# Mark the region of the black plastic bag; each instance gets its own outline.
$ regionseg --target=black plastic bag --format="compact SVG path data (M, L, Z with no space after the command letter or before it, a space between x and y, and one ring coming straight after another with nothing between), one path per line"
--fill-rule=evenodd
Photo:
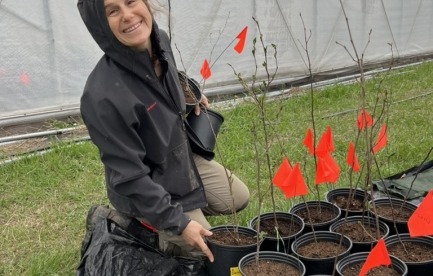
M90 208L87 216L86 225L86 234L82 242L81 253L81 260L76 272L76 276L111 275L147 275L196 276L207 275L204 261L199 259L186 257L168 257L159 250L157 233L143 226L137 219L128 217L107 206L99 205L95 205Z
M153 275L157 276L164 275L174 275L179 267L179 263L176 259L166 257L147 244L142 242L134 237L108 218L104 218L96 222L94 229L89 240L89 244L82 246L86 247L76 274L81 276L88 275L132 275Z

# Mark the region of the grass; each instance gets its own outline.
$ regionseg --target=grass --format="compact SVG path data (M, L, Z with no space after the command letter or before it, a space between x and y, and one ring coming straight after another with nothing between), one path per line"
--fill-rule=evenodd
M109 203L106 197L103 170L95 146L89 142L77 143L53 143L52 151L38 156L32 156L0 166L0 234L0 275L73 275L80 259L80 246L85 233L85 218L91 205ZM375 100L386 92L391 105L386 115L388 127L388 145L376 155L379 168L373 171L374 178L393 174L418 164L424 160L432 145L433 138L431 106L433 106L433 63L428 62L414 67L409 67L378 75L369 80L367 84L369 111L373 112L372 107ZM241 224L245 225L256 214L257 202L257 163L254 145L258 145L260 161L265 151L259 132L256 137L252 131L258 119L254 104L245 103L230 110L219 110L226 118L218 137L218 153L216 158L239 176L251 189L251 203L240 215ZM271 143L270 154L273 171L285 155L292 163L299 162L304 169L304 179L312 187L313 178L310 167L313 161L302 144L306 129L311 126L310 93L308 89L291 97L270 102L266 106ZM317 136L321 134L328 125L332 127L335 149L333 155L342 170L337 186L347 186L349 182L348 169L345 160L348 142L355 140L356 131L355 122L359 105L359 88L358 84L346 85L337 84L316 91L314 98ZM263 203L263 211L271 209L269 194L269 177L262 165L260 183L267 194ZM276 190L277 209L285 211L292 205L299 202L299 198L287 200ZM230 216L210 218L211 224L230 223ZM322 185L320 191L325 192L332 185ZM364 160L360 151L358 158Z

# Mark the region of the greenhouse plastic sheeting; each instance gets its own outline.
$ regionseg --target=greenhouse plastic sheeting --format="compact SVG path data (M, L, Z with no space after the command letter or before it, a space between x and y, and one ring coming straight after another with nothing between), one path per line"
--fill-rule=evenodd
M347 25L339 0L326 0L233 1L225 0L216 1L186 0L178 1L160 0L156 18L161 28L169 32L178 67L197 80L201 79L199 72L205 58L211 63L212 76L204 83L204 93L210 95L223 94L241 88L232 68L247 78L254 74L255 62L252 54L253 38L262 33L264 45L269 48L268 65L271 70L276 67L270 45L275 44L277 49L278 73L276 81L285 82L307 76L309 65L304 48L304 21L307 35L311 32L308 48L312 72L319 73L336 71L341 72L356 65L342 45L346 46L350 54L354 55L349 38ZM79 100L87 77L100 57L102 53L85 28L78 13L75 0L62 1L54 0L1 0L0 5L0 48L0 126L43 116L53 116L70 112L78 114ZM375 0L343 1L353 39L359 55L365 50L364 58L365 64L375 64L395 58L424 56L433 53L433 1ZM248 29L245 49L240 55L232 49L237 41L236 37L246 25ZM259 67L258 78L264 78L266 74L261 65L264 60L264 51L258 38L256 56ZM253 17L259 22L260 31L254 21Z

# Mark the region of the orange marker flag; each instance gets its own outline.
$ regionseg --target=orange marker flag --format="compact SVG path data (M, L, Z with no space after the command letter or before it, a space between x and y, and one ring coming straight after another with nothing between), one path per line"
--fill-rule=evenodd
M433 235L433 190L430 190L423 200L411 216L408 221L409 233L411 237L424 236L428 236Z
M391 260L390 258L386 247L383 238L381 238L370 252L367 258L360 271L359 276L363 276L368 273L369 270L375 267L382 266L380 265L384 265L386 266L391 265Z
M209 65L207 60L206 58L203 62L202 66L200 70L200 73L204 80L207 80L211 75L211 71L209 67Z
M362 130L373 125L373 120L371 116L368 112L364 109L360 111L357 118L357 122L356 124L359 130Z
M386 128L386 124L383 124L377 137L375 146L373 147L373 151L374 155L376 153L386 145L387 141Z
M283 186L280 187L286 198L291 198L296 196L307 195L308 191L307 187L303 178L299 167L299 163L296 163L292 171L289 176L286 180Z
M236 38L239 39L239 40L235 46L234 45L234 50L239 54L241 54L244 48L248 27L246 26L237 36Z
M332 138L332 131L330 126L328 126L324 133L322 135L318 143L316 150L316 156L321 157L323 157L330 153L334 151L334 146Z
M346 160L347 164L352 168L352 171L357 172L358 172L360 168L359 165L356 155L355 150L355 148L352 142L350 141L349 145L348 152Z
M277 170L277 171L272 180L272 183L278 187L279 187L283 186L285 181L288 177L292 171L292 168L287 158L285 157Z
M340 171L340 169L338 165L329 153L327 155L323 157L319 157L317 160L317 164L315 180L315 184L317 185L325 183L335 183L338 179Z
M312 132L310 128L308 128L304 139L302 144L306 146L308 150L310 155L313 155L314 153L313 139Z

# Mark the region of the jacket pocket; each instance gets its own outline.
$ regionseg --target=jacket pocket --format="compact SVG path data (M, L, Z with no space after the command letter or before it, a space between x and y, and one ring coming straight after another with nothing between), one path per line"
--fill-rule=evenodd
M181 198L198 189L202 189L202 184L190 154L188 142L186 139L184 142L171 150L166 157L166 161L163 167L161 167L154 171L152 178L155 182L162 184L167 191L171 194L173 199Z

